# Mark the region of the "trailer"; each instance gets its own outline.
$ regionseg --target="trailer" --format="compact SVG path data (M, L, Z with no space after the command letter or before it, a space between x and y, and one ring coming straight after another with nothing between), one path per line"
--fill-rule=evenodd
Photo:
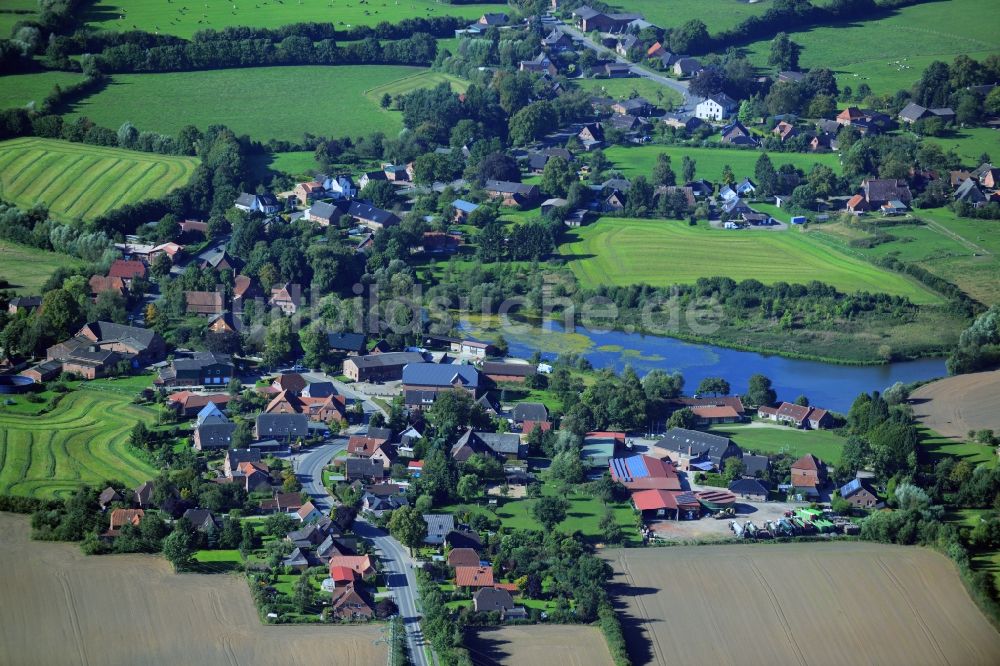
M746 538L756 538L758 529L752 521L748 521L745 526L744 534Z
M742 538L744 534L744 529L742 525L736 521L730 521L729 525L731 530L732 530L737 538Z

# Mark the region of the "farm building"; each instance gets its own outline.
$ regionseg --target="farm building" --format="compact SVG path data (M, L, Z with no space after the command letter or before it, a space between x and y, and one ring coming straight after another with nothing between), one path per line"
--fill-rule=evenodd
M525 459L527 447L521 443L520 435L513 433L475 432L470 427L451 448L451 457L458 462L464 462L475 453L489 455L504 460L514 460Z
M696 492L695 495L698 500L705 509L712 512L722 510L732 506L735 502L736 498L734 494L726 490L719 489L717 490L704 490Z
M700 518L701 504L693 493L686 491L671 491L659 489L649 489L633 493L632 502L635 509L641 513L644 520L663 518L679 520L683 518L692 519Z
M589 469L607 469L615 455L625 447L625 433L619 432L590 432L585 436L581 452L581 456L584 466Z
M522 363L486 362L481 366L481 371L487 378L495 383L524 383L527 378L535 374L535 368L532 364Z
M661 460L645 455L630 455L632 456L612 458L609 466L612 479L623 484L628 489L634 491L651 489L670 490L681 490L681 484L673 465L669 460Z
M348 357L343 364L343 374L354 381L369 382L380 382L398 380L402 378L404 367L410 364L421 363L425 360L423 355L418 352L389 352L360 356Z
M404 391L418 391L438 393L442 391L455 390L465 390L475 397L479 388L479 373L472 365L447 365L419 362L406 364L402 370L402 383Z
M692 468L707 471L714 469L722 469L726 459L731 457L742 458L742 450L728 438L708 433L680 428L672 428L656 445L667 451L682 470L688 471Z
M823 461L811 454L806 454L792 464L790 470L792 487L796 493L809 497L815 497L819 495L819 491L827 482L827 469Z
M751 478L735 479L729 486L729 492L741 498L753 501L766 501L768 496L768 489L766 483L757 479Z
M796 427L810 429L821 429L829 426L833 420L827 410L809 406L803 406L792 403L782 402L778 407L762 406L758 408L758 416L763 419L794 424Z

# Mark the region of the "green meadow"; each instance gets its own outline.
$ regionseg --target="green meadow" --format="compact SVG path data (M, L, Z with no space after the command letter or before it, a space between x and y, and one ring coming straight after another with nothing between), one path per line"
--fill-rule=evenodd
M54 218L62 220L77 218L92 219L110 210L145 199L159 197L185 184L199 161L192 157L165 156L113 148L100 147L51 139L20 138L0 143L0 197L17 204L29 207L37 203L47 204Z
M137 456L128 444L129 431L138 420L152 420L153 411L131 404L131 397L111 392L83 388L65 395L52 411L41 416L13 413L0 406L0 493L45 498L64 496L83 484L98 484L109 479L117 479L133 487L156 475L154 468ZM21 402L25 397L19 396L14 399Z
M37 106L50 94L56 85L66 87L82 81L82 74L76 73L56 71L46 71L31 73L0 76L0 108L23 107L33 103Z
M839 463L846 438L830 430L804 430L778 425L767 425L756 423L745 425L730 424L711 427L710 432L730 438L746 452L765 453L771 454L786 453L797 458L810 453L835 466Z
M370 100L378 104L386 93L392 96L404 95L418 89L435 87L442 83L448 83L452 90L461 93L465 92L468 88L469 82L456 76L440 72L425 71L367 89L364 94Z
M928 2L899 9L886 18L818 27L790 33L790 37L802 47L800 66L803 70L813 67L827 67L837 72L840 85L849 85L855 89L862 83L867 83L874 91L890 94L901 88L909 88L918 80L924 67L935 59L951 62L958 53L981 57L1000 50L997 37L1000 33L1000 14L982 0L950 0L946 2ZM766 67L771 40L762 40L747 46L751 60L760 67Z
M964 164L972 166L978 166L980 156L986 153L995 162L1000 159L1000 130L986 127L978 128L958 128L944 137L927 137L923 140L939 144L944 150L954 150L959 156Z
M735 0L674 0L667 2L660 0L617 0L608 4L620 11L642 13L646 20L664 28L677 27L689 20L696 19L703 21L711 34L736 26L748 17L761 15L772 6L768 0L752 3Z
M695 283L700 277L725 276L738 281L753 278L767 284L778 282L801 283L818 280L846 292L865 291L905 296L917 303L939 303L940 297L908 278L876 267L864 261L833 250L813 241L799 231L727 231L708 228L705 224L690 227L686 222L605 217L588 226L568 232L566 242L560 246L560 253L584 286L646 284L657 286Z
M9 288L22 295L39 294L42 286L57 268L64 267L73 268L83 263L79 259L63 254L39 249L7 241L0 241L0 280L6 282Z
M637 94L647 99L661 108L668 109L682 101L680 94L670 88L644 78L634 78L606 79L585 79L575 82L578 87L595 95L604 95L616 99L627 99ZM657 96L658 91L662 97Z
M72 116L88 116L100 125L116 128L127 120L142 130L175 133L188 124L204 129L213 124L225 124L238 134L247 134L260 141L272 139L300 141L304 133L337 137L366 135L378 131L391 135L402 129L401 113L383 110L377 100L366 95L368 90L427 72L417 67L371 65L330 67L312 66L275 67L150 74L114 75L111 85L73 106Z
M35 20L38 16L38 2L35 0L3 0L0 3L0 39L6 39L12 35L15 24L21 21Z
M232 26L275 27L304 22L332 22L340 30L359 25L373 26L381 22L396 23L409 18L444 16L456 16L474 19L486 12L505 11L506 4L444 4L430 0L374 0L367 2L359 0L256 0L245 2L238 0L202 0L190 4L175 0L132 0L102 1L92 4L86 14L87 24L96 29L120 31L138 30L189 38L197 31L208 29L220 30Z
M622 174L630 178L642 175L648 179L651 175L659 154L665 153L671 157L673 169L679 176L683 156L688 156L696 161L696 177L716 182L720 181L724 166L728 164L739 181L744 177L753 177L755 165L761 151L714 148L699 148L653 145L625 147L616 146L605 149L605 155ZM814 164L818 163L826 165L840 172L839 156L832 153L820 154L774 153L769 155L776 168L785 163L790 163L808 173Z

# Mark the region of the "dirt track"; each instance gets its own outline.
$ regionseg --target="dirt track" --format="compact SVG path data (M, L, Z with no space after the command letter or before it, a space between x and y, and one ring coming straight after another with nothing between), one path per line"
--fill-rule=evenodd
M468 646L474 662L477 666L509 665L514 666L609 666L612 660L601 631L596 627L576 625L537 625L533 626L513 626L495 630L480 631L475 639L471 639Z
M366 666L386 663L386 647L372 644L379 636L378 626L273 627L260 624L244 579L234 576L175 575L162 558L138 555L85 557L75 545L29 541L27 518L0 512L0 570L2 574L0 613L0 664L14 666L67 664L120 665L236 665L279 664Z
M862 663L884 666L939 665L966 666L1000 664L1000 636L968 597L952 564L942 555L923 549L860 543L823 544L811 543L751 546L703 546L609 551L617 574L618 589L628 643L635 664L748 665L782 664L835 666Z
M993 429L1000 432L1000 370L949 377L920 387L911 396L915 414L919 421L942 436L965 440L969 430Z

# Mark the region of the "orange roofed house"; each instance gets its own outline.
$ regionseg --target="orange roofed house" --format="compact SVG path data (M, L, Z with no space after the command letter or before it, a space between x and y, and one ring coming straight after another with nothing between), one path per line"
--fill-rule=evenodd
M110 517L110 525L108 530L102 534L103 537L114 538L118 536L121 530L124 525L131 525L137 527L144 516L144 509L127 509L121 508L112 510Z
M827 480L827 471L826 466L822 461L812 454L806 454L791 465L791 485L796 493L809 497L819 496L819 489L825 485Z
M474 566L457 566L455 569L455 585L458 587L477 588L494 586L494 576L492 567Z
M332 577L335 569L339 567L344 567L354 571L359 577L366 577L376 573L369 555L339 555L331 558L329 563L329 567Z

